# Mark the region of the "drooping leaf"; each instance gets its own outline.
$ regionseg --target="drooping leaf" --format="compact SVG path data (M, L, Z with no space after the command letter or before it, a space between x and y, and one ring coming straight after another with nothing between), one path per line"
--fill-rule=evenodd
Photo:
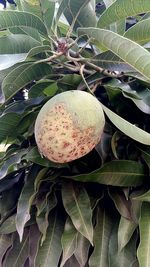
M47 232L46 238L42 246L39 247L37 256L36 257L35 266L50 267L48 266L58 267L58 262L59 262L62 251L61 242L61 238L64 226L64 219L65 218L61 217L61 211L57 210L59 211L54 210L56 211L52 211L49 218L49 226Z
M1 234L0 237L0 264L2 267L2 261L5 254L9 247L10 248L12 244L12 237L11 235L7 235Z
M126 245L127 245L131 238L134 232L137 227L137 224L134 222L130 220L124 219L126 218L121 217L119 224L118 233L118 248L120 252Z
M61 267L65 266L64 265L67 261L74 253L77 246L77 237L78 233L76 229L72 223L72 222L69 217L68 217L66 221L63 234L61 240L62 247L63 253L61 263Z
M36 221L38 225L40 232L42 233L41 244L42 245L46 238L47 231L49 223L48 219L50 211L56 206L57 202L57 200L55 194L50 195L49 192L47 196L46 195L47 200L46 207L45 206L45 211L44 211L39 214L40 215L36 217Z
M101 46L105 47L109 50L110 50L115 54L118 56L132 67L137 71L143 75L149 82L150 80L150 53L145 49L141 46L133 41L126 38L116 33L106 30L94 28L80 28L78 31L79 34L87 34L88 38L93 38L93 42L96 43L97 47L101 47Z
M31 63L23 63L18 67L17 67L6 76L2 83L2 89L5 99L6 102L22 88L26 85L34 80L37 80L47 75L51 72L51 68L48 64L44 63L37 64Z
M20 242L21 241L23 237L23 233L26 222L29 221L30 217L30 210L32 203L34 195L34 182L38 172L39 167L37 166L33 166L27 176L26 179L23 189L19 198L17 207L16 224L16 228L20 238Z
M30 48L32 49L28 52L27 57L28 58L32 57L39 54L44 52L49 51L51 50L50 46L46 45L41 45L43 46L37 46L33 48Z
M108 185L119 186L137 186L141 184L142 184L143 178L146 177L144 173L144 166L143 166L139 163L135 161L123 160L115 160L107 163L100 168L90 173L86 174L82 174L74 176L65 176L65 178L70 178L77 181L88 182L95 182Z
M99 19L98 23L98 27L103 28L108 26L112 23L120 20L124 18L136 15L141 13L145 13L150 11L150 9L149 0L132 0L132 2L129 0L124 1L120 0L116 0L102 15Z
M102 105L104 111L108 117L118 129L122 131L125 134L134 140L135 140L141 143L146 145L150 145L150 134L142 129L141 129L133 124L132 124L121 117L106 107L107 106Z
M109 244L109 249L108 253L109 261L109 266L114 267L127 267L125 266L134 267L139 267L139 266L136 255L137 236L136 233L133 236L126 246L120 251L118 251L118 242L117 238L118 226L118 222L119 221L115 222L111 233Z
M4 263L4 267L17 267L24 266L24 264L26 260L28 257L29 233L27 229L24 234L24 237L21 243L20 243L18 234L15 232L13 235L13 245L10 251L8 251L8 256L6 253L6 257Z
M45 26L39 17L36 16L32 14L27 12L17 11L0 11L0 30L17 26L21 27L22 26L33 28L37 29L41 34L46 35L47 33L46 27Z
M109 241L112 228L112 220L110 216L106 210L100 207L98 207L97 212L96 225L94 231L94 250L89 260L89 267L107 267L109 266L108 261L108 253Z
M65 16L70 25L72 24L73 28L76 29L82 25L83 27L86 26L95 26L96 24L96 15L92 5L91 4L92 1L90 0L75 0L77 1L62 0L57 13L57 14L56 18L57 24L59 19L62 14L62 12Z
M149 267L150 263L150 251L149 247L150 241L150 218L149 220L150 214L150 204L146 202L145 201L142 205L141 211L141 215L139 223L140 235L140 243L137 252L138 259L139 261L140 267Z
M71 218L72 222L78 231L84 236L91 242L91 245L93 242L93 235L92 216L92 212L90 204L90 200L86 191L83 187L79 188L72 183L64 183L62 186L62 196L63 202L65 209Z
M10 35L1 37L0 40L0 54L18 54L27 53L31 48L36 47L40 45L40 42L36 40L29 36L22 34L12 34Z
M85 266L86 264L87 263L88 263L89 252L90 244L89 240L87 240L84 236L79 233L78 232L77 239L77 246L75 251L74 254L76 258L80 265L81 266Z
M36 224L34 224L30 226L29 233L29 266L31 267L35 267L35 258L37 254L40 241L40 237L41 238L39 230Z

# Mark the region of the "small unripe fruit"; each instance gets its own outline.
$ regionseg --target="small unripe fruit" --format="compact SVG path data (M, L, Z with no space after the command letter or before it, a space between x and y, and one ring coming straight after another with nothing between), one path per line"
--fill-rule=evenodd
M88 93L83 91L74 90L70 91L67 91L59 94L50 99L42 108L39 113L36 120L35 127L35 136L36 142L40 152L48 159L54 162L63 163L72 161L81 157L88 153L97 145L100 140L103 130L105 122L104 114L100 103L95 97Z

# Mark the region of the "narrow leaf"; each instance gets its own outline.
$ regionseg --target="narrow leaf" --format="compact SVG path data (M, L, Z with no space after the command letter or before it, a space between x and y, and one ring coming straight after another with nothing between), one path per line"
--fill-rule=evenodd
M126 218L121 217L118 230L118 247L119 251L120 251L127 245L131 238L134 232L137 227L137 224L134 222L130 220L124 219Z
M30 218L30 209L32 204L34 193L34 182L37 175L38 169L38 167L37 166L33 166L30 171L26 178L26 181L20 196L18 202L16 220L16 227L20 237L20 241L22 240L23 236L24 227L26 223Z
M133 124L132 124L121 117L106 107L107 106L102 105L104 111L108 117L118 129L122 131L125 134L131 138L141 143L146 145L150 145L150 134L147 132L141 129Z
M61 217L61 211L54 211L56 212L51 212L49 219L49 226L47 232L46 238L41 247L40 245L38 252L35 263L35 266L50 267L48 266L58 267L58 262L59 262L62 251L61 242L61 238L64 226L64 219L65 218Z
M109 215L106 210L99 207L97 211L97 222L94 231L94 250L89 260L89 267L108 267L108 250L109 242L112 226L112 221Z
M91 245L93 242L93 235L92 216L92 212L90 204L90 200L87 193L83 187L78 188L75 184L69 183L64 183L62 189L62 196L63 202L65 209L71 218L72 222L78 231L84 236L91 242Z
M24 237L22 241L22 243L20 243L18 235L16 232L13 235L13 245L11 250L9 252L8 250L8 255L6 255L6 260L4 262L4 267L19 267L24 266L24 264L26 260L28 257L28 248L29 242L28 244L29 239L29 235L28 231L29 230L25 231Z
M70 178L77 181L88 182L95 182L108 185L119 186L137 186L141 184L142 184L143 180L146 176L144 173L144 166L139 163L135 161L123 160L115 160L105 164L100 168L90 173L73 176L65 176L65 178Z
M38 248L40 241L40 233L36 224L34 224L30 226L29 233L29 266L32 267L36 267L35 264L35 259L38 252Z
M66 221L64 231L61 240L62 248L63 252L61 264L60 266L63 267L64 265L67 261L74 253L77 246L77 237L78 233L76 229L72 223L72 222L69 217L68 217Z
M79 233L78 232L77 241L77 246L75 251L74 254L81 267L84 267L88 261L89 253L90 244L89 240L87 240L84 236Z
M144 202L141 209L141 215L139 223L140 235L140 243L137 252L138 259L139 261L140 267L149 267L150 265L150 204L146 202Z
M2 234L1 236L0 234L0 266L2 266L2 261L5 254L8 249L12 244L12 239L11 235L6 235Z

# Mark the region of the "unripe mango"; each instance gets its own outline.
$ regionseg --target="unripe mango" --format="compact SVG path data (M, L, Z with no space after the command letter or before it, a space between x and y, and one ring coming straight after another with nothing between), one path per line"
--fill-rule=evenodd
M88 93L83 91L76 90L72 90L61 93L53 97L43 106L38 115L35 124L35 136L36 142L40 152L48 159L54 162L63 163L72 161L81 157L88 153L97 145L100 140L103 130L105 122L104 114L100 103L95 97Z

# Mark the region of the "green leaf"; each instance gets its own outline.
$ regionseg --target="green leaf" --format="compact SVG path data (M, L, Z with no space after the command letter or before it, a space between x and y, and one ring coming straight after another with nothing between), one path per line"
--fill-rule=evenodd
M109 244L109 249L108 253L109 259L109 266L114 267L127 267L125 266L132 267L139 267L136 256L137 237L137 234L135 233L128 244L120 251L118 251L118 242L117 238L118 228L118 222L114 222L114 223L111 234Z
M124 35L125 37L130 39L140 44L144 44L150 41L150 18L147 19L143 20L142 20L137 23L126 31Z
M40 45L40 43L41 42L37 41L31 37L23 34L10 34L12 35L1 37L0 40L0 54L17 54L26 53L32 48Z
M3 178L14 170L17 170L21 162L23 155L24 155L28 152L27 151L26 149L22 149L21 151L18 151L12 155L2 163L1 162L0 171L0 180L3 179ZM22 167L21 165L20 168Z
M51 196L49 192L48 193L46 196L46 202L47 200L45 211L43 211L43 212L39 214L40 215L36 217L36 221L38 225L39 229L42 234L41 245L42 245L46 238L47 231L49 223L48 220L49 214L52 209L56 206L57 202L57 201L56 197L54 193Z
M6 258L4 262L4 266L11 267L17 267L24 266L24 264L26 260L28 257L28 249L29 235L28 231L25 231L24 237L21 244L19 241L19 238L17 233L15 232L13 235L13 245L11 250L6 254Z
M64 14L67 20L71 26L72 28L72 25L75 30L79 27L97 26L96 25L96 16L95 11L91 3L93 1L89 0L78 0L74 1L66 0L62 0L57 13L56 20L57 24L62 13Z
M12 244L12 239L11 235L6 235L2 234L1 236L0 234L0 264L2 267L2 261L5 254L9 247L10 248Z
M29 231L29 266L31 267L35 267L35 259L38 252L38 248L40 243L40 240L41 236L37 225L35 224L34 224L30 226Z
M137 224L134 222L130 220L124 219L126 218L121 217L118 230L118 247L119 251L120 251L127 245L131 238L134 232L137 227Z
M104 111L108 117L118 129L122 131L125 134L131 138L141 143L146 145L150 145L150 134L147 132L134 125L122 118L118 115L103 105L102 106L104 110Z
M142 156L145 161L150 169L150 148L149 147L145 147L143 148L139 148L142 153Z
M135 70L129 65L120 58L110 51L106 51L91 58L91 62L98 66L103 67L101 68L107 69L111 71L116 71L123 72L125 73L130 71L131 72L135 72Z
M46 45L41 45L43 46L39 46L31 48L32 49L28 52L27 57L28 58L32 57L39 54L47 51L51 51L51 50L50 46Z
M35 64L33 63L23 63L10 72L5 78L2 83L2 87L3 93L5 97L5 101L8 101L14 95L22 88L26 85L34 80L37 80L41 78L46 75L47 75L51 72L51 68L48 64L44 63Z
M149 267L150 265L150 229L150 204L146 202L145 201L142 205L141 211L141 215L139 223L140 235L140 243L137 252L138 259L139 261L140 267Z
M37 147L31 147L31 148L28 153L24 156L24 160L25 159L32 162L45 167L54 167L56 168L65 167L68 165L66 164L61 164L52 162L47 159L42 157L39 152Z
M118 211L121 215L122 216L127 219L130 220L132 219L131 210L131 203L129 198L128 201L122 191L118 190L115 190L110 188L109 193L109 194L115 205Z
M90 200L86 191L82 185L79 189L75 184L69 183L63 183L62 188L62 197L64 206L66 211L69 215L71 218L72 222L77 230L90 241L91 244L93 244L93 235L92 216L92 210L90 204Z
M49 226L47 232L46 238L42 246L39 247L38 252L35 263L35 266L50 267L48 266L58 267L58 262L59 262L62 251L61 242L61 237L63 232L64 224L64 218L61 213L61 211L57 210L59 211L53 211L50 213L49 222Z
M5 220L1 226L0 227L0 234L4 234L5 236L5 233L8 237L8 234L12 233L16 231L15 218L15 214L11 216L6 220Z
M15 11L0 11L0 30L17 26L21 27L22 26L34 28L38 30L42 35L47 35L47 31L45 26L40 18L32 14L27 12Z
M18 125L20 121L20 116L17 114L13 113L9 113L7 114L6 114L2 116L0 116L0 126L1 124L0 131L0 142L4 141L5 140L9 137L11 136L13 138L14 136L14 139L17 133L16 130Z
M78 233L72 222L70 218L68 217L66 221L63 234L61 240L62 247L63 253L61 263L61 265L59 266L63 267L66 262L74 253L77 246L77 237Z
M33 166L27 176L26 179L25 183L18 201L17 209L16 222L16 228L18 233L20 237L20 241L22 241L23 235L24 227L27 221L29 221L30 217L30 209L33 201L34 195L34 182L38 172L38 168L37 166Z
M51 97L55 95L58 90L57 82L54 83L48 86L43 90L45 91L43 91L46 96L51 96Z
M42 14L42 18L44 22L44 23L46 26L49 33L52 31L50 31L53 24L54 17L55 11L55 5L56 5L55 1L43 0L45 1L41 0L40 1L40 5Z
M88 261L89 253L90 244L89 240L87 240L84 236L79 233L78 232L77 239L77 246L75 251L74 254L76 258L80 265L81 266L85 266Z
M106 47L107 49L112 51L112 52L118 56L136 70L140 73L150 81L150 53L145 49L141 46L133 41L126 38L116 33L107 30L92 28L80 28L78 32L80 33L78 34L87 34L89 38L93 38L93 42L99 47L100 46Z
M149 11L150 11L150 9L149 0L132 0L132 2L129 0L124 1L120 0L117 0L103 13L98 22L98 27L103 28L108 26L112 23L128 17L136 15L141 13L145 13Z
M146 176L145 172L144 171L144 166L139 163L135 161L125 160L114 160L105 164L99 169L87 174L82 174L74 176L65 176L65 178L72 179L78 181L87 182L91 182L109 185L118 186L137 186L141 184L142 184L143 180Z
M108 267L108 249L110 236L112 228L112 220L110 217L110 216L106 210L102 208L98 207L97 211L96 224L94 231L94 250L89 260L89 267Z

